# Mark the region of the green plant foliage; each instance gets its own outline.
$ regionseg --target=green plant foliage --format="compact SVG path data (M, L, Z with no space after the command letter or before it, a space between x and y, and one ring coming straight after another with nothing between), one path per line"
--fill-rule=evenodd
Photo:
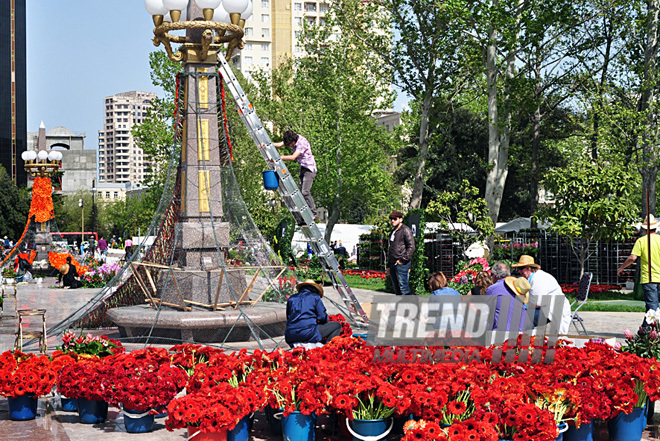
M278 254L280 260L286 264L296 265L295 257L292 252L292 241L295 230L295 224L291 216L284 217L272 231L272 242L274 251Z
M403 222L405 223L411 215L420 215L420 221L418 227L418 235L415 239L415 251L412 256L409 283L411 294L416 294L421 295L426 293L426 286L429 276L429 271L426 265L427 258L425 254L424 233L426 225L425 216L425 211L422 209L413 209L408 211Z
M581 155L566 167L553 170L547 173L543 181L543 186L554 198L554 203L539 210L538 217L551 223L550 229L560 235L569 238L572 249L581 262L581 274L584 270L586 261L590 255L589 245L599 240L622 241L631 236L633 232L632 225L637 216L636 209L632 202L635 182L631 170L626 166L617 162L595 161Z
M482 241L494 234L495 227L490 217L485 199L480 197L478 188L471 185L469 181L463 179L463 185L461 191L446 191L437 196L427 206L426 213L430 219L437 220L440 225L440 230L449 232L455 240L459 241L464 252L473 242ZM476 231L476 234L465 231L461 228L455 228L456 224L466 224Z

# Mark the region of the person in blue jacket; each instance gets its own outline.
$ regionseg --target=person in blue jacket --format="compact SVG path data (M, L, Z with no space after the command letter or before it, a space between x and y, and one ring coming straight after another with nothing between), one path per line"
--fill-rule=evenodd
M296 285L297 293L290 296L287 302L287 323L285 333L285 340L291 347L295 343L326 343L341 333L341 324L337 322L329 322L327 312L322 300L324 292L323 287L312 280L308 279Z

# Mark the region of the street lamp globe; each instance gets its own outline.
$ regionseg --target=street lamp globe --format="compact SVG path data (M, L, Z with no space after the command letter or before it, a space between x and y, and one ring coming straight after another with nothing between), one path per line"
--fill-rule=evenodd
M26 151L26 157L28 161L33 161L37 158L37 154L36 151L32 150L28 150L30 151Z
M222 0L195 0L198 6L202 9L214 9L218 7L222 2Z
M163 0L145 0L145 8L150 15L155 16L159 15L163 16L170 11L163 5Z
M241 14L248 8L249 4L249 0L224 0L223 5L227 12L231 14L232 13L237 13Z
M253 14L253 2L254 1L250 0L247 9L241 13L241 19L247 21Z
M56 151L50 151L48 154L48 160L51 161L56 161L58 156Z
M188 0L163 0L164 6L170 11L170 15L172 19L172 22L178 22L180 18L183 11L186 11L188 4Z
M224 23L230 23L230 18L229 14L226 10L222 4L221 5L214 9L214 12L212 20L215 22Z
M39 159L39 160L44 161L48 159L48 153L44 150L40 150L37 155Z
M57 151L56 150L56 155L57 155L56 159L57 161L61 161L63 158L63 154L61 152Z
M23 153L22 151L21 157L23 160L24 161L28 161L28 151L24 151Z

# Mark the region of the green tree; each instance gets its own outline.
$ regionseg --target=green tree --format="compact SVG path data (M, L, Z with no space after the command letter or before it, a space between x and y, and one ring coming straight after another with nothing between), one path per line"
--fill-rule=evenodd
M15 241L21 236L26 224L30 206L30 189L18 188L4 168L0 165L0 185L3 189L0 193L0 229L0 238L7 236Z
M464 253L473 242L482 241L494 234L495 227L489 215L487 204L484 198L479 197L479 190L464 179L461 191L447 191L439 195L428 204L426 211L428 219L438 221L440 225L440 230L449 232L455 239L459 241ZM467 231L462 228L461 224L468 226L475 232Z
M593 251L589 245L601 240L619 241L632 235L632 225L636 215L636 209L631 200L633 196L635 179L629 168L615 161L611 162L602 159L593 160L585 155L580 155L564 167L549 171L544 177L543 186L554 198L554 203L539 209L538 217L551 223L551 230L569 239L572 250L580 262L580 276L584 273L586 262Z
M255 74L261 90L255 105L279 132L289 127L310 140L318 170L312 190L317 205L328 209L329 218L324 237L328 242L334 225L358 204L371 213L397 201L396 190L389 172L390 156L397 140L377 125L372 115L375 110L387 106L391 100L376 57L359 46L355 35L347 31L335 15L337 10L332 6L326 18L326 26L307 29L301 41L306 50L306 55L294 60L282 60L279 67L273 70L270 77ZM366 23L371 17L362 10L358 18ZM295 176L299 170L296 163L288 167Z
M345 0L337 3L340 18L346 28L350 29L364 48L378 55L380 59L377 63L390 71L385 78L391 76L395 84L418 104L415 108L419 122L417 135L411 137L415 142L416 155L412 161L412 176L413 184L410 208L420 208L425 187L430 138L436 129L430 117L433 107L448 109L457 95L465 86L469 79L459 50L466 38L465 29L458 26L457 15L462 15L462 6L451 2L438 2L427 0L386 0L378 2L363 2L351 0ZM361 20L366 14L371 20Z

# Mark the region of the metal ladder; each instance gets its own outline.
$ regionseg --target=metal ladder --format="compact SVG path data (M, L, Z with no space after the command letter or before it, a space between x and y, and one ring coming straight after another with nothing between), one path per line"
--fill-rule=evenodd
M268 168L276 173L279 183L279 192L286 206L309 241L311 246L323 266L325 271L334 287L339 293L346 306L351 317L355 322L357 326L367 326L369 322L368 317L342 275L333 252L329 248L313 219L313 214L303 197L294 177L290 174L273 143L229 65L223 56L218 54L219 70L237 105L237 110L249 133L267 164Z

